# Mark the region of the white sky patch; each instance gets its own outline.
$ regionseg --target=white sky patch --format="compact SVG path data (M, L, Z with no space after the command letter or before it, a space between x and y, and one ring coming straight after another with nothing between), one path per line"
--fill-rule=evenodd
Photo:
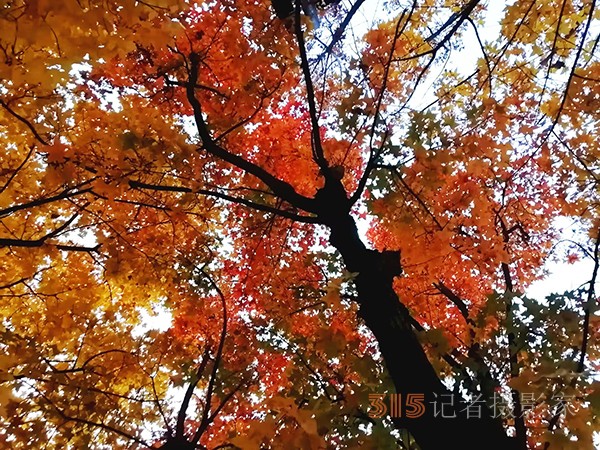
M587 283L591 280L594 265L592 260L581 255L579 260L573 263L569 263L564 261L548 260L544 268L549 272L545 277L535 282L527 289L526 294L532 298L541 299L553 293L560 293L570 290L576 289ZM576 251L575 243L585 245L585 241L586 237L582 231L580 224L576 223L571 219L570 218L557 218L554 225L562 230L561 237L554 250L557 254L557 260L561 253L568 252L572 248L574 253L580 255L581 252Z
M171 327L173 319L172 311L164 307L163 305L157 303L152 305L152 314L146 308L138 308L137 310L140 316L140 324L133 329L132 334L134 338L140 337L144 334L151 330L156 330L162 332L166 332Z

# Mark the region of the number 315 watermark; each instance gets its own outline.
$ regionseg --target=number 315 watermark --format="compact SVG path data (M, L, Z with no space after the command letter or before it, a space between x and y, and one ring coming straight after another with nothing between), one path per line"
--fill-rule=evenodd
M421 416L425 413L425 399L424 394L414 393L409 393L404 397L405 401L403 405L402 401L403 399L402 394L369 394L369 399L371 408L368 415L372 418L381 418L388 413L388 407L385 401L385 396L389 397L389 415L393 418L398 418L403 417L415 419Z
M426 408L430 408L434 417L438 417L451 419L457 417L457 413L463 413L466 418L481 418L486 408L494 418L516 418L515 406L506 400L503 396L496 392L487 402L482 395L475 396L471 401L465 402L461 399L455 404L454 394L434 394L433 400L426 403L424 394L420 393L394 394L369 394L370 407L368 414L371 418L378 419L388 415L392 418L401 418L416 419L420 417L426 412ZM527 415L535 406L543 401L542 397L536 398L534 393L520 393L520 417ZM569 401L575 396L555 395L549 400L556 414L571 413Z

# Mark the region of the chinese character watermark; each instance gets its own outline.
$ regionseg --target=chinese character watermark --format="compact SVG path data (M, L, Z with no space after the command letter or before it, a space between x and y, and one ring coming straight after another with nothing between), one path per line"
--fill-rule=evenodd
M457 413L462 413L461 417L469 419L483 418L485 414L490 414L493 418L514 419L518 416L525 417L538 405L544 402L543 396L532 393L519 393L520 411L516 410L515 399L511 400L497 391L487 401L480 393L468 402L452 393L442 394L433 393L433 400L429 402L432 415L437 418L452 419L457 417ZM392 418L402 418L415 419L421 417L426 412L425 395L421 393L395 394L377 394L369 394L370 407L368 414L371 418L378 419L388 416ZM556 414L570 414L574 411L570 402L575 396L560 395L554 394L550 400Z

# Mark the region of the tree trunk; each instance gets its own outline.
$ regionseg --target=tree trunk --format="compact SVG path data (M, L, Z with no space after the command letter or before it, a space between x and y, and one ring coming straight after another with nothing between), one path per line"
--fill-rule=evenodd
M472 417L467 417L467 403L461 398L454 398L454 404L450 405L453 394L443 385L428 359L412 328L408 310L400 301L392 287L393 279L401 273L399 252L378 252L367 249L358 234L356 223L348 211L347 204L341 197L341 184L332 187L335 182L326 185L318 199L323 203L319 217L330 227L330 242L340 253L348 270L352 272L358 272L355 282L360 306L359 315L374 334L397 393L401 395L402 417L394 421L396 425L409 430L422 450L452 449L489 449L508 450L516 448L512 438L507 437L500 420L492 417L488 408L483 402L473 404L470 411ZM406 418L404 407L408 394L424 394L425 413L417 418ZM444 418L440 413L442 402Z

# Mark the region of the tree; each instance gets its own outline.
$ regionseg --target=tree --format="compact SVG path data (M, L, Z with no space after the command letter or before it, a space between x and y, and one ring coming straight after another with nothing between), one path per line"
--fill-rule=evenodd
M2 443L6 448L338 448L462 448L534 449L593 448L592 432L598 425L598 320L595 287L599 263L598 143L599 110L598 11L594 0L517 2L493 12L479 1L322 2L319 23L306 17L300 1L284 17L270 1L181 2L176 0L80 2L12 1L0 4L0 118L4 151L0 160L0 299L3 354L0 360ZM531 282L541 277L548 258L578 258L591 260L590 281L578 289L536 300L522 294ZM586 239L563 243L555 218L575 218ZM385 393L384 404L395 417L373 418Z

